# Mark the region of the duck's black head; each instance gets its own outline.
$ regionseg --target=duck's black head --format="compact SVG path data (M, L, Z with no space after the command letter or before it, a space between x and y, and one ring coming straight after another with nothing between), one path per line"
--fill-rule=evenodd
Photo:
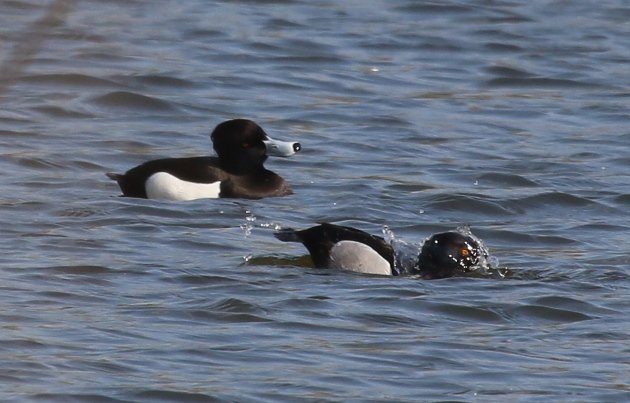
M253 121L245 119L235 119L223 122L216 126L211 135L214 149L218 156L222 164L234 165L234 168L248 169L252 167L262 166L267 157L267 150L264 141L268 139L267 135L261 127Z
M481 258L484 254L478 242L471 237L457 232L445 232L433 235L425 241L418 257L418 272L423 278L430 279L435 279L449 277L453 276L456 272L466 272L479 263Z
M269 155L288 157L302 150L299 142L288 142L271 139L259 125L249 119L234 119L223 122L216 126L211 135L214 149L218 156L222 167L226 168L233 173L243 173L260 169Z

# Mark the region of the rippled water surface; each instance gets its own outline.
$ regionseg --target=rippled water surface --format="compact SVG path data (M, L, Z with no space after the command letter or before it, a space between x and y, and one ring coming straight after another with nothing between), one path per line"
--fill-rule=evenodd
M400 401L626 401L630 400L629 241L630 5L625 1L326 1L62 1L0 1L0 277L0 401ZM287 179L296 191L293 196L260 200L201 200L179 204L123 198L104 172L120 172L151 158L211 154L209 133L216 124L238 116L258 121L272 137L302 142L304 152L290 159L270 159L267 166ZM467 225L489 248L496 271L436 281L354 275L313 270L302 245L280 243L271 235L278 226L304 228L323 220L353 226L379 235L388 227L397 239L417 244L433 233Z

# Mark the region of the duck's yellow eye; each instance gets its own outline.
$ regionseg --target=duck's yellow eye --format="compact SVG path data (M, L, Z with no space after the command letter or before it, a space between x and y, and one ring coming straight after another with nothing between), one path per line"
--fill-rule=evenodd
M470 255L470 251L466 248L462 248L460 252L463 257L468 257Z

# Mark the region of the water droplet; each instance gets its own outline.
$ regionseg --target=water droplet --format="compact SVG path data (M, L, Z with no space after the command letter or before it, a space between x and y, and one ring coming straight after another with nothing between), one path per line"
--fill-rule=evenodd
M244 234L247 238L250 235L253 227L251 224L247 223L245 224L241 224L240 227L244 232Z
M382 231L384 238L387 243L392 244L395 240L395 236L392 230L386 225L384 225L382 229Z
M474 236L473 235L470 226L467 224L462 224L456 228L456 231L464 235L471 236L476 240L479 240Z

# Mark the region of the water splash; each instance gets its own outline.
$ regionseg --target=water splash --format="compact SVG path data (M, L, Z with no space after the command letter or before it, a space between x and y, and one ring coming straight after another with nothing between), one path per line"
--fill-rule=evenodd
M255 222L257 218L256 217L250 210L246 210L245 213L246 213L246 217L245 217L248 222Z
M278 223L274 222L262 222L264 223L260 223L257 225L261 228L269 228L274 230L275 231L280 231L278 230L282 229L282 225Z
M464 235L472 237L476 240L478 240L473 234L469 225L467 224L462 224L456 228L456 231L463 235Z
M409 243L398 238L395 234L389 227L385 225L382 230L384 239L394 250L394 266L403 273L411 273L416 268L418 261L418 256L424 243L431 238L431 235L427 236L419 244ZM478 263L474 266L468 269L469 272L473 271L482 274L498 274L502 277L505 277L507 271L501 271L498 266L499 262L497 257L491 256L488 249L480 238L473 234L469 225L464 224L457 227L456 231L461 234L470 237L478 243L479 249Z
M393 231L389 227L385 225L382 230L384 240L390 245L391 245L394 251L394 267L398 270L404 273L411 273L417 265L418 257L420 250L419 245L406 242L396 237Z
M469 225L468 224L464 224L457 227L456 231L463 235L469 236L476 241L479 246L480 255L479 256L479 260L477 264L469 269L468 271L477 271L481 273L489 273L493 268L498 267L498 258L491 256L487 247L483 241L478 237L474 235Z
M391 245L393 240L395 239L395 236L392 230L386 225L384 225L382 229L383 236L385 241Z
M248 237L252 234L251 233L253 226L247 223L243 223L245 224L241 224L240 227L243 230L245 238L246 237Z
M241 224L240 227L244 232L244 236L246 237L250 236L253 228L254 228L254 224L253 224L256 220L257 219L255 215L249 210L246 210L245 213L246 214L245 219L245 223Z

